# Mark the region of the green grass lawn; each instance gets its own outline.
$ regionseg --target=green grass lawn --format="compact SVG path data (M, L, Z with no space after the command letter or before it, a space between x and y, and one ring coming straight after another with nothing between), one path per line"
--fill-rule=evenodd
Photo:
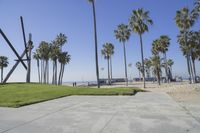
M36 84L16 83L12 83L10 84L0 85L0 106L3 107L18 107L36 103L54 99L72 95L132 95L140 91L140 92L143 91L139 89L127 88L99 88L101 89L96 88L78 87L59 86L49 85Z

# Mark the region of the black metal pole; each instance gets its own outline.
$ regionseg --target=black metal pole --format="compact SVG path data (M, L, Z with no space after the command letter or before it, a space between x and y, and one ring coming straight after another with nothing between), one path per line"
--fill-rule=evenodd
M20 16L21 24L23 36L24 43L25 49L27 49L27 45L26 40L25 31L24 27L23 18L24 17ZM28 52L27 50L26 54L27 60L28 58Z
M22 59L17 52L11 43L1 29L0 28L0 32L3 37L9 46L13 51L19 60L22 64L27 71L27 66L26 65L23 61ZM26 52L26 51L25 50L25 52Z
M20 62L21 61L17 61L10 71L9 72L3 81L3 83L6 83L9 78L16 68ZM23 58L26 53L26 50L24 50L24 51L20 57L21 58Z

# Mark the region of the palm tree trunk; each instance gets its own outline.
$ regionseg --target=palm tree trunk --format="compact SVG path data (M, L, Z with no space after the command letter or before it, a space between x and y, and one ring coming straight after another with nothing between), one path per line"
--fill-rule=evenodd
M47 85L47 60L45 60L45 82Z
M54 77L55 73L55 61L53 61L53 71L52 80L52 84L56 83L55 82L55 77L54 79L55 75Z
M45 64L45 60L43 60L43 72L44 82L46 85L46 79L45 75L46 71Z
M95 53L96 65L96 69L97 83L98 88L100 88L99 77L99 73L98 58L98 48L97 44L98 46L97 41L97 31L96 20L96 16L95 5L94 1L92 1L93 11L94 26L94 31L95 45Z
M189 79L190 85L192 82L192 81L191 77L192 79L191 74L190 63L190 59L189 54L188 52L186 56L187 56L187 65L188 69ZM184 32L185 46L189 46L187 44L187 31L184 31Z
M48 59L47 66L48 64L47 71L47 82L49 85L49 61Z
M48 85L48 60L46 60L46 82Z
M110 75L111 85L112 83L112 57L110 57Z
M39 59L37 59L37 63L38 71L38 76L39 84L41 82L40 77L40 68L39 63Z
M57 86L57 60L55 60L55 83Z
M191 84L192 83L191 80L191 73L190 69L189 56L187 54L187 64L189 77L189 83Z
M60 75L59 79L60 77L59 81L61 86L62 84L62 80L63 68L63 64L61 64L61 68L59 69L61 69L60 73L59 77Z
M62 63L60 63L60 69L58 82L59 86L61 84L61 80L62 70Z
M42 72L43 71L42 68L42 59L40 59L41 64L40 68L41 66L40 70L41 68L41 75L40 73L41 77L41 83L43 83L43 79Z
M107 59L108 67L108 83L110 86L110 77L109 64L109 59Z
M142 71L143 77L143 87L145 88L146 87L145 84L145 77L144 64L144 60L143 51L143 47L142 36L143 35L139 34L140 38L141 50L142 64L142 69L143 73Z
M40 65L41 63L40 68L40 81L42 84L42 60L40 58Z
M190 70L191 74L192 78L191 76L192 82L193 83L195 83L194 77L194 73L193 68L191 56L190 57L189 62L190 66Z
M41 68L42 66L41 70L42 69L41 73L42 79L42 83L44 83L44 76L43 72L44 74L43 64L43 60L41 58Z
M157 67L157 72L158 84L161 85L160 80L160 71Z
M124 54L124 58L125 72L125 78L126 86L128 86L127 72L127 68L126 57L126 49L125 42L123 42L123 46Z
M193 68L194 74L194 80L196 84L196 68L195 61L196 60L192 59Z
M63 77L65 68L65 64L64 63L62 69L61 82L61 86L63 82Z
M42 78L42 83L44 83L44 63L42 59L42 65L41 63L42 70L42 74L41 72Z
M3 83L3 64L1 67L1 83Z
M172 80L173 79L172 68L172 66L170 66L171 76Z
M164 52L164 57L165 65L165 69L166 79L169 84L169 77L167 69L168 68L167 63L167 59L166 52Z

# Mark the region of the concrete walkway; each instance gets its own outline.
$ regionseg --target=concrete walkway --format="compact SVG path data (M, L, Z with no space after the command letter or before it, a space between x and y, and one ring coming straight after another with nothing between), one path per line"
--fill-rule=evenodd
M72 96L50 101L15 109L11 108L0 108L0 133L200 133L200 122L189 111L185 109L177 103L170 97L165 93L159 92L146 92L144 93L139 93L135 96Z

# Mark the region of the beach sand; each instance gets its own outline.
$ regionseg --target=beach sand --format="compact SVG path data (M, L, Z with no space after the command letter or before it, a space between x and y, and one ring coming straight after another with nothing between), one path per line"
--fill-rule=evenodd
M143 90L154 92L165 92L171 96L172 98L178 102L182 102L195 103L200 104L200 83L194 84L189 84L189 83L185 81L183 82L177 82L167 83L163 83L159 86L157 83L147 82L146 83L146 88ZM141 88L143 89L143 83L141 82L131 82L128 87L132 87ZM125 85L125 83L117 83L110 86L104 86L107 87L124 87Z

